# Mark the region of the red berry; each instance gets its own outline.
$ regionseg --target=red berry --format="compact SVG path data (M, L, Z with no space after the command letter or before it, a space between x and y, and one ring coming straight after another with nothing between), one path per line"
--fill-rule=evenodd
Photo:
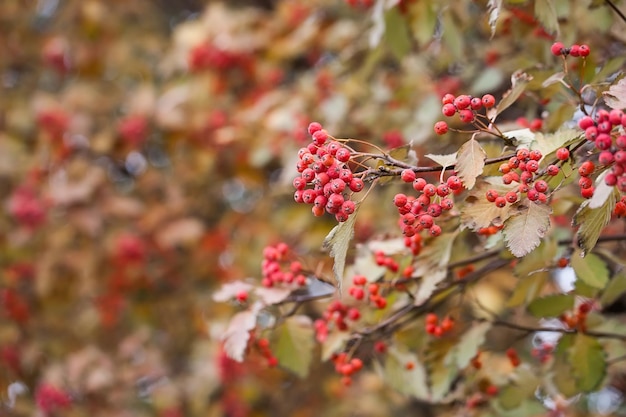
M578 173L579 171L579 175L584 176L589 176L594 171L595 167L595 166L592 161L585 161L579 168Z
M496 198L494 202L497 207L502 208L506 206L506 204L507 200L503 197L500 196Z
M248 294L247 291L242 290L237 293L236 296L237 301L241 303L245 303L246 302L248 298Z
M470 105L471 99L469 96L465 95L460 95L454 99L454 104L458 110L462 110L467 108Z
M580 46L576 44L575 44L570 47L570 55L573 57L579 57L580 55Z
M404 169L401 173L401 177L402 181L407 183L411 183L415 180L416 176L415 172L411 169Z
M485 94L484 96L483 94L482 101L483 105L487 108L490 108L494 106L495 104L495 99L493 95L489 94Z
M427 181L423 178L416 178L413 182L413 188L414 190L419 192L423 190L427 183Z
M549 165L546 169L546 173L551 176L555 176L558 175L559 171L560 171L558 166L554 165Z
M589 116L584 116L579 120L578 125L582 130L585 130L590 127L595 125L595 123L593 119Z
M445 94L442 99L442 104L451 104L454 102L455 98L455 96L451 94L447 93L449 94Z
M393 201L395 206L398 207L402 207L406 205L408 200L407 196L405 194L399 193L395 195Z
M543 180L539 180L535 182L534 187L538 192L546 192L548 188L548 184Z
M450 176L447 180L446 183L451 190L455 191L461 189L463 186L461 179L457 176L453 175L454 176Z
M470 107L474 110L479 110L483 107L483 103L481 99L477 97L473 97L470 102Z
M593 186L592 187L581 189L581 195L583 198L588 199L592 197L595 190Z
M509 191L505 196L506 201L511 204L516 202L518 198L518 196L516 192L514 191Z
M579 180L579 187L582 189L587 189L593 186L593 181L591 178L587 177L581 177Z
M468 109L464 109L459 112L459 117L462 122L467 123L471 123L474 119L474 115L473 111Z
M356 192L360 192L364 187L364 181L359 178L353 178L350 182L349 187L351 191Z
M559 56L563 54L565 50L564 45L560 42L555 42L551 47L551 53L556 56Z
M579 49L579 53L581 57L585 57L589 55L590 51L590 49L588 45L580 45Z
M448 131L448 126L446 122L444 121L440 121L436 123L435 122L434 129L436 134L439 135L443 135L447 133Z
M498 192L495 190L491 189L486 192L486 199L490 202L495 202L496 198L498 198Z
M309 124L308 128L308 132L311 136L312 135L316 132L321 130L322 128L321 124L317 122L313 122Z
M569 149L562 147L556 151L556 156L558 160L564 161L568 159L569 159L570 154Z
M442 107L442 111L443 115L449 117L453 116L456 112L456 107L453 105L455 104L447 103L449 104L444 104Z

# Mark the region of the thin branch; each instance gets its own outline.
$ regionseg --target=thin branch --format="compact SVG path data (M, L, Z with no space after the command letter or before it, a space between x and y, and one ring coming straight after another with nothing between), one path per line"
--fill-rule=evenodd
M625 23L626 21L626 15L623 14L612 1L608 0L605 0L605 3L617 14Z
M542 332L553 332L565 334L573 334L582 333L589 336L600 338L616 339L626 341L626 334L620 334L590 330L580 331L576 329L572 329L549 327L538 327L528 326L501 320L494 320L490 322L494 325L500 326L529 333ZM490 320L483 319L480 321L488 321Z

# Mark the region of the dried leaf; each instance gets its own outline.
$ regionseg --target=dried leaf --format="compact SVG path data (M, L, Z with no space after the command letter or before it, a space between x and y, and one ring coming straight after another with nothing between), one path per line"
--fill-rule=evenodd
M428 300L436 289L439 283L445 280L447 276L447 268L438 268L429 272L429 274L424 276L421 281L417 292L414 296L414 304L418 306L421 305Z
M489 0L487 5L487 9L489 14L489 25L491 29L491 35L492 39L495 34L497 23L502 7L503 0Z
M489 110L487 116L492 122L495 121L496 117L513 104L525 90L528 84L532 79L534 77L518 69L511 77L512 87L508 91L504 93L502 98L496 107Z
M606 355L602 346L596 338L579 333L575 337L573 345L569 351L569 361L572 367L572 372L576 380L578 388L584 392L590 392L599 388L606 374Z
M492 325L488 322L482 322L472 327L462 335L455 348L455 359L456 365L459 369L463 369L470 363L471 359L475 357L485 340L487 332L491 329Z
M424 302L429 299L439 283L443 281L447 275L447 266L451 256L454 239L458 236L459 230L451 233L445 233L433 240L423 249L414 265L413 277L422 277L421 283L414 300L415 305L420 305Z
M455 341L451 339L434 339L429 344L425 353L425 358L424 363L427 368L431 394L431 401L437 402L442 400L446 396L450 390L451 385L460 370L454 365L454 355Z
M213 295L213 300L217 302L226 302L231 300L235 298L239 292L243 291L248 292L253 288L253 285L247 283L242 281L234 281L225 284L217 291Z
M326 339L322 344L322 353L321 355L322 361L326 361L331 358L333 354L342 350L347 342L351 336L349 332L335 331L330 333Z
M622 110L626 109L626 78L622 78L615 84L610 87L607 92L603 92L604 101L610 108Z
M466 189L472 189L476 182L477 177L482 174L484 167L484 161L486 154L478 142L473 138L472 138L461 146L457 154L457 161L455 167L456 172L463 182Z
M554 7L553 1L549 0L535 0L535 10L534 8L535 15L538 20L542 25L546 32L558 37L559 33L559 29L558 18L556 11Z
M543 81L542 86L544 88L556 83L560 83L564 78L565 76L565 72L564 74L563 70L552 75L545 80Z
M224 350L227 355L232 359L239 362L243 361L244 355L250 335L250 331L255 328L257 316L261 308L261 303L255 303L250 309L238 313L233 316L223 336Z
M582 251L576 250L571 258L571 265L575 272L577 277L586 284L594 288L603 289L607 285L609 278L609 271L607 265L599 256L592 253L587 254L584 258L582 255Z
M552 134L544 134L539 132L534 135L535 137L531 144L530 148L534 150L539 150L542 154L542 159L545 158L560 148L574 142L581 136L580 132L574 129L561 129Z
M603 206L608 199L614 191L615 187L607 185L605 181L605 178L609 171L605 169L597 178L595 182L596 183L593 195L589 202L589 208L594 209Z
M357 213L359 205L353 214L349 216L348 220L335 226L326 237L323 243L323 248L330 251L330 256L334 258L333 270L335 278L340 290L343 278L347 253L352 238L354 234L354 228L356 221Z
M493 202L489 202L486 198L486 194L487 190L492 189L496 190L500 195L504 195L515 188L515 184L506 185L502 183L501 177L489 177L479 180L468 196L465 200L466 205L464 210L461 213L461 229L469 228L474 231L493 225L502 225L510 216L512 205L507 205L502 208L497 207Z
M614 187L613 192L602 206L597 208L588 207L591 201L587 200L582 203L575 215L573 221L573 226L580 226L577 232L577 240L578 244L582 250L583 255L594 247L604 227L608 224L611 219L612 213L617 202L620 197L619 191Z
M310 318L303 315L298 315L287 318L277 331L276 340L272 348L272 350L281 365L303 378L307 376L313 356L314 340L314 332Z
M548 230L550 225L550 215L552 211L551 206L527 201L523 204L520 204L516 207L517 213L513 214L505 223L503 231L505 240L509 249L514 256L518 257L522 257L533 251L538 246Z
M455 164L457 159L457 152L454 152L456 153L443 155L427 154L424 156L432 160L444 168L451 166Z

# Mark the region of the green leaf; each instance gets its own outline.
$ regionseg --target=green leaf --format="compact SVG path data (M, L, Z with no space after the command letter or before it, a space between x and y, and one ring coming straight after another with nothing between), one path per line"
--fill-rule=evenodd
M411 45L407 23L403 15L399 12L398 8L394 7L385 12L385 31L384 38L387 45L398 60L403 59L410 50Z
M626 109L626 78L621 79L615 84L610 87L608 91L604 92L603 95L605 102L608 106L614 109L618 109L622 110Z
M589 207L589 200L584 201L579 208L576 213L573 220L573 226L580 226L577 232L577 241L584 254L595 246L600 235L604 227L608 224L611 219L612 213L617 202L620 197L619 192L615 187L614 192L608 198L603 206L596 208Z
M514 307L527 304L536 298L550 278L549 272L538 272L520 280L507 303L507 307Z
M496 107L489 110L487 114L488 117L492 122L495 121L496 117L513 104L525 90L528 83L532 80L532 76L518 69L511 77L512 87L508 91L504 93L502 98Z
M530 148L534 150L539 150L544 158L553 153L560 148L576 141L580 136L580 132L573 129L562 129L552 134L544 134L539 132L535 133L534 141L531 144Z
M513 376L513 381L502 389L498 396L498 402L501 407L506 410L511 410L518 407L522 402L533 395L540 384L540 381L533 369L525 365L523 365L517 368Z
M275 342L272 347L272 350L281 365L303 378L307 376L313 356L314 340L314 332L310 318L303 315L296 315L286 319L276 332Z
M482 174L485 164L484 160L486 156L485 152L477 141L473 138L472 138L461 146L457 153L455 170L463 182L466 189L472 189L476 182L477 177Z
M462 335L455 348L455 358L456 366L460 369L464 369L476 355L478 353L479 349L485 341L486 335L492 326L490 322L482 322L476 325L475 325Z
M535 15L546 31L547 32L558 37L559 33L559 27L557 14L554 7L552 0L535 0Z
M601 296L600 301L603 306L607 306L615 302L622 294L626 293L626 270L622 270L613 277L609 282Z
M420 399L427 399L429 396L426 371L423 365L414 353L406 352L402 352L393 345L388 350L385 360L384 367L384 377L388 385L399 392ZM413 369L407 369L407 363L413 363Z
M433 38L438 20L436 5L432 2L415 2L410 9L410 27L414 37L420 46L428 43Z
M430 342L425 353L426 357L424 362L428 371L431 395L431 401L436 402L441 401L448 393L452 383L458 374L459 370L454 364L454 351L455 341L448 339L435 339Z
M544 204L537 204L526 200L524 203L519 203L516 207L516 211L505 223L503 231L505 240L509 249L514 256L519 257L523 257L538 247L549 228L550 224L550 215L552 211L551 206Z
M578 279L595 288L602 289L607 285L609 278L609 271L607 266L601 258L593 253L588 254L583 258L581 250L576 250L572 256L570 263L575 272Z
M566 310L573 308L575 299L573 295L567 294L558 294L534 299L528 306L529 312L536 317L557 317Z
M572 367L572 372L576 380L577 387L584 392L590 392L599 388L606 374L606 356L602 346L596 338L580 333L575 336L573 345L569 351L569 361Z
M359 205L357 205L355 212L349 216L347 221L340 223L333 228L326 237L323 243L323 248L330 251L330 256L334 258L333 272L340 291L345 268L346 257L348 249L349 249L351 240L354 234L354 229Z

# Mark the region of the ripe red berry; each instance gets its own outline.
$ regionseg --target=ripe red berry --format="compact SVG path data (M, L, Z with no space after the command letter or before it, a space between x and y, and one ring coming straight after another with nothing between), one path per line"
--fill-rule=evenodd
M405 194L399 193L395 195L393 199L393 202L396 207L401 207L405 206L408 200L407 196Z
M593 183L593 181L591 178L587 177L581 177L579 180L579 187L582 189L586 189L592 187Z
M495 99L493 95L489 94L485 94L484 96L483 94L482 101L483 105L487 108L490 108L494 106L495 104Z
M589 116L584 116L579 120L578 125L582 130L585 130L590 127L595 125L594 119Z
M507 200L503 197L500 196L496 198L494 202L497 207L502 208L506 206L506 204Z
M468 95L460 95L454 99L454 104L458 110L462 110L467 108L470 105L471 99Z
M573 57L579 57L580 55L580 45L575 44L570 47L570 55Z
M317 122L313 122L309 124L308 128L308 132L311 136L312 135L316 132L321 130L322 128L321 124Z
M475 119L473 111L468 109L464 109L464 110L459 111L459 117L462 122L467 123L471 123Z
M551 176L555 176L558 175L559 171L560 171L558 166L554 165L549 165L546 169L546 173Z
M442 107L442 111L443 115L449 117L453 116L456 112L456 107L453 105L455 104L447 103L449 104L444 104Z
M583 45L585 44L579 46L579 53L581 57L585 57L589 55L590 51L590 49L588 45Z
M478 97L473 97L470 102L470 107L474 110L479 110L483 107L483 103L481 99Z
M436 123L435 122L434 129L436 134L439 135L443 135L447 133L448 131L448 126L446 122L444 121L440 121Z
M518 196L516 192L514 191L509 191L505 196L506 201L511 204L516 202L518 198Z
M414 190L419 192L423 190L427 183L427 181L423 178L419 177L421 178L416 178L413 182L413 188Z
M568 159L569 159L570 154L569 149L562 147L556 151L556 156L558 160L564 161Z
M595 165L590 161L585 161L579 168L578 173L579 171L579 175L584 176L588 176L592 174L595 168Z
M246 302L248 298L248 294L247 291L244 290L237 292L236 297L237 301L241 303L245 303Z
M555 42L551 47L551 53L556 56L558 56L562 55L565 50L563 43L559 42Z
M548 184L543 180L539 180L535 182L534 187L538 192L546 192L548 188Z
M351 191L356 192L360 192L364 187L364 181L359 178L353 178L350 182L349 187Z
M486 192L486 199L490 202L495 202L495 201L498 196L498 192L495 190L491 189Z
M461 189L463 186L461 179L457 176L453 175L448 178L446 182L449 188L450 189L454 191Z
M442 104L451 104L454 102L455 98L455 96L451 94L447 93L449 94L445 94L442 98Z
M404 169L401 173L401 177L402 181L407 183L411 183L415 180L416 176L415 172L411 169Z
M581 196L586 199L588 199L592 197L594 193L595 190L593 186L592 187L581 189Z
M337 160L338 160L343 163L350 161L351 153L347 148L343 148L338 149L335 156Z

